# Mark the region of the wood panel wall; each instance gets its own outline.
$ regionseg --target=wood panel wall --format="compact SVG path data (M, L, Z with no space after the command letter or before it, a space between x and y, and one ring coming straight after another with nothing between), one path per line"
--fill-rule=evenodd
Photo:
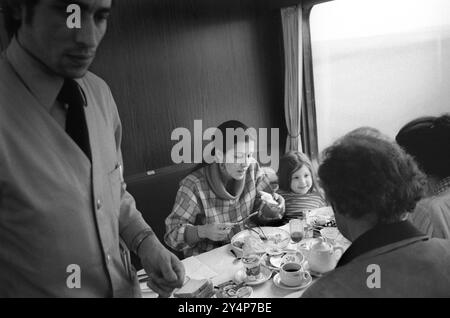
M0 11L0 52L2 52L7 46L8 40L6 31L4 27L4 21L3 12Z
M213 6L204 4L209 2L189 0L167 2L150 0L122 0L114 3L113 13L110 19L108 32L100 48L92 70L106 80L110 86L118 106L123 126L123 141L122 148L125 164L125 175L130 176L171 165L170 150L175 143L170 138L172 130L179 126L192 130L194 119L203 119L203 128L215 126L226 120L233 119L240 120L253 127L281 127L280 141L284 143L285 129L283 107L283 51L281 24L279 9L252 6L249 1L231 1L229 5Z

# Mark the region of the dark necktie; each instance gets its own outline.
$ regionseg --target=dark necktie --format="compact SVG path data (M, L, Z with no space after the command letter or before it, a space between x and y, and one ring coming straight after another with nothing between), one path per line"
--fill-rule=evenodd
M83 91L77 82L72 79L65 79L62 87L57 99L63 103L69 104L66 119L66 132L75 142L91 161L91 151L89 141L89 136L85 117L84 108L87 104Z

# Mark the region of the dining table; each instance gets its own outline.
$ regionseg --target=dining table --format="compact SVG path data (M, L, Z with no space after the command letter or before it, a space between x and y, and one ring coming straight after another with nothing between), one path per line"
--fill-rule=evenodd
M182 260L183 265L185 266L186 276L191 279L210 279L214 286L233 280L236 281L236 273L243 269L242 261L235 256L232 252L231 244L227 244L222 246L195 256L188 257ZM318 277L312 275L312 283L306 287L301 289L295 290L288 288L279 287L274 283L273 279L276 274L274 270L269 280L262 283L251 286L253 290L249 298L296 298L301 297L305 290L314 284ZM155 298L159 296L147 287L145 282L140 283L143 298ZM298 245L290 241L286 249L293 249L297 250ZM344 251L349 245L349 241L340 244ZM287 224L278 228L280 228L286 231L289 232L289 225ZM141 270L138 275L142 275L146 273Z

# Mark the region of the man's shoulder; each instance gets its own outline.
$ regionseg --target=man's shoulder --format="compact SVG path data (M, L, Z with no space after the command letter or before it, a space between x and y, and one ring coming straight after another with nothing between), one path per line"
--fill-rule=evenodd
M449 239L434 237L429 239L429 240L424 242L424 250L432 250L436 251L432 254L436 255L442 259L445 257L449 263L447 264L450 268L450 241Z
M1 54L0 56L0 78L1 84L0 88L3 88L2 93L15 93L11 89L12 86L15 86L19 79L16 72L15 73L11 66Z
M355 280L355 275L348 273L346 269L336 269L331 272L320 278L314 282L312 286L308 288L302 296L302 298L330 298L349 297L353 296L354 297L358 294L355 282L348 282L351 280Z

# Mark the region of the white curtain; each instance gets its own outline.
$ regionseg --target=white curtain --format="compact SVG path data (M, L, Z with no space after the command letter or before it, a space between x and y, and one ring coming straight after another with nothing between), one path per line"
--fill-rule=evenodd
M295 151L302 151L301 134L301 110L302 90L303 68L302 30L302 9L300 5L281 9L282 23L284 44L285 64L285 117L288 131L288 135L286 145L286 151L294 150Z

